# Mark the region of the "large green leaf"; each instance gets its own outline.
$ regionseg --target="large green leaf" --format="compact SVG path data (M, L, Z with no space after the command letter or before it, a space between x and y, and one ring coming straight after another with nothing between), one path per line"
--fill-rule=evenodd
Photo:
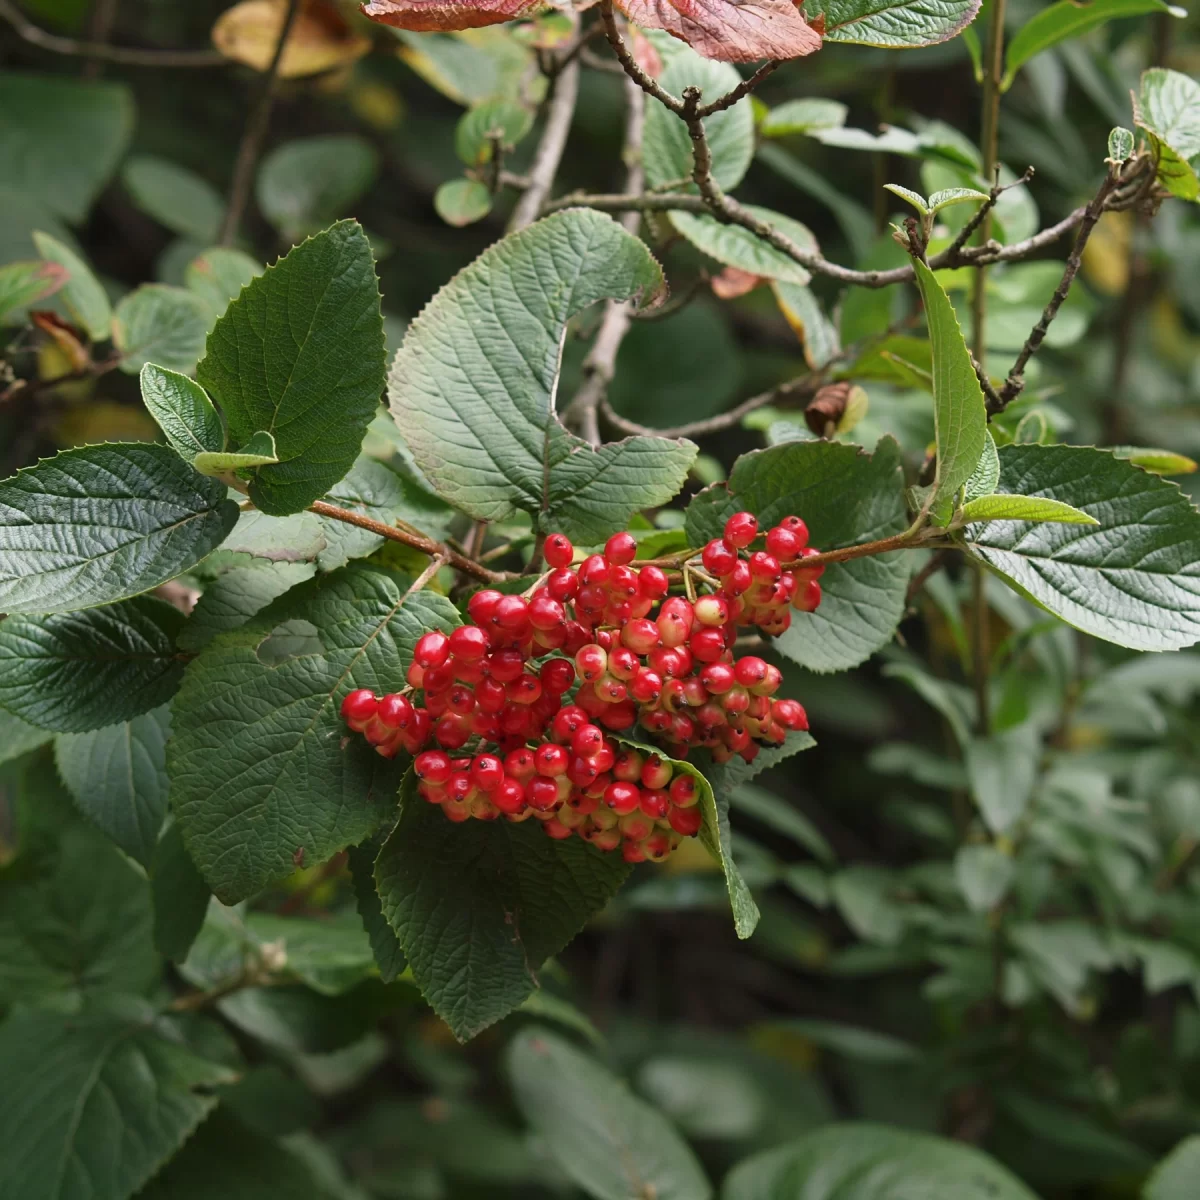
M11 872L0 881L0 1006L16 1004L67 1006L77 1004L81 996L102 993L135 993L147 990L159 977L160 964L151 941L150 887L123 855L100 834L80 823L69 823L54 830L53 853L33 871Z
M335 134L288 140L265 157L259 169L256 188L257 201L264 215L286 238L299 239L342 217L371 185L378 170L378 154L367 140L356 135Z
M237 521L238 509L219 482L201 477L169 447L150 444L109 444L68 450L0 482L0 611L11 613L66 612L129 597L156 586L196 564L221 543Z
M664 503L680 489L697 450L690 442L635 436L594 450L562 428L553 412L567 319L601 299L654 295L662 286L662 273L644 245L607 216L590 210L568 210L551 216L494 245L442 289L410 327L393 366L389 390L391 410L423 474L443 497L478 519L500 520L517 508L538 515L542 530L563 532L582 543L602 540L639 509Z
M1078 37L1111 20L1155 13L1165 13L1178 17L1187 16L1186 11L1158 0L1095 0L1083 5L1070 0L1059 0L1035 14L1020 27L1006 48L1005 71L1002 86L1006 91L1010 87L1017 72L1029 59L1060 42Z
M809 526L812 546L831 549L901 533L907 525L899 447L886 437L869 456L853 445L823 441L790 442L744 455L736 461L728 483L716 485L696 495L686 512L689 543L696 547L721 534L725 519L741 507L754 512L766 528L788 514L800 515ZM891 640L903 611L910 564L900 552L829 565L820 581L824 595L821 606L812 614L793 613L792 627L775 642L781 652L813 671L836 671L855 666Z
M0 623L0 704L28 723L67 734L93 730L146 713L169 700L178 685L184 666L174 642L185 617L167 602L152 596L144 596L81 612L40 617L14 616Z
M148 362L140 372L140 385L143 402L162 430L169 443L186 461L191 462L198 454L223 450L225 443L225 434L220 418L203 388L188 376Z
M692 144L685 123L660 104L650 104L647 109L643 153L647 182L652 187L691 179L693 168ZM754 153L753 112L749 99L744 98L729 108L706 119L704 125L713 161L713 177L722 188L730 191L739 184L746 173ZM703 58L688 48L672 52L658 82L673 95L680 96L687 87L700 87L704 102L711 102L738 86L742 78L731 64Z
M545 960L562 949L617 891L630 869L619 854L604 854L576 837L559 842L547 837L537 822L477 821L455 824L417 794L411 773L402 788L399 820L376 861L375 880L384 913L399 938L414 979L429 1002L460 1039L468 1039L511 1012L538 987L538 971Z
M96 1011L74 1016L49 1013L29 1013L10 1017L0 1028L0 1074L6 1082L0 1097L0 1195L29 1200L124 1200L138 1190L170 1158L217 1102L210 1089L237 1077L229 1068L206 1060L157 1027L153 1011L137 1009L128 1013Z
M671 222L680 233L699 249L719 262L758 276L803 285L811 278L810 273L792 259L752 232L741 227L725 224L706 214L675 212L670 215ZM774 211L756 206L745 206L753 216L769 224L796 243L801 249L816 251L816 242L810 230L799 222Z
M1200 84L1188 76L1165 68L1153 68L1142 73L1140 90L1135 99L1134 114L1136 124L1148 132L1159 155L1158 179L1174 196L1195 202L1200 196Z
M521 1032L508 1050L508 1068L518 1106L553 1158L574 1183L597 1200L628 1200L632 1197L653 1197L657 1200L708 1200L713 1191L696 1157L675 1128L662 1114L631 1092L628 1086L591 1058L547 1030L535 1028Z
M380 834L349 851L348 859L359 915L368 937L381 979L389 984L404 971L407 964L400 942L384 914L374 878L374 865L385 838Z
M247 566L237 566L223 573L207 586L188 618L177 639L177 644L181 650L194 652L202 649L219 633L236 628L291 588L312 577L316 569L309 563L278 563L262 560Z
M67 279L62 291L62 300L71 316L94 341L105 341L112 337L112 309L106 292L83 258L63 242L44 232L35 231L32 236L38 251L46 261L56 265L66 271Z
M169 160L150 155L136 155L125 161L120 178L137 206L171 231L203 244L216 241L225 208L225 200L208 181L192 171Z
M363 738L350 736L339 714L340 699L350 690L364 686L383 693L401 688L416 639L430 627L452 628L458 613L446 598L425 591L404 599L404 580L388 571L355 564L296 587L239 628L218 635L189 667L174 705L176 732L167 749L172 802L190 854L218 897L228 904L244 898L292 869L298 855L311 865L372 833L393 805L399 768L376 755Z
M245 287L213 328L196 377L222 409L233 445L245 445L259 430L274 434L280 462L254 470L249 495L264 512L280 515L301 511L328 491L352 466L383 389L386 365L379 292L370 245L358 223L342 222L301 244Z
M55 754L58 771L81 811L118 846L144 866L150 866L167 809L167 780L165 764L165 747L170 728L170 709L165 705L137 717L90 732L60 735L56 743Z
M191 373L204 351L205 339L209 324L208 311L203 301L189 290L161 284L144 284L122 298L113 313L113 340L121 354L120 369L130 374L138 374L146 363L153 362L172 370Z
M176 963L184 961L205 919L211 893L187 852L178 823L173 821L159 840L150 869L153 904L153 936L155 948L165 957Z
M980 1151L961 1142L864 1122L828 1125L779 1148L761 1153L738 1164L726 1178L720 1200L864 1200L997 1200L1038 1200L1017 1177Z
M1026 596L1082 631L1131 648L1146 650L1180 649L1200 640L1200 515L1177 486L1106 452L1084 447L1015 444L1000 449L1002 492L1060 500L1096 518L1099 526L1002 522L966 526L969 550Z
M941 504L952 501L974 472L986 447L987 415L982 390L952 304L931 270L922 261L914 260L916 279L924 303L931 345L937 464L931 503L935 509Z
M133 131L134 102L127 88L120 84L85 82L60 74L24 74L9 70L0 77L0 162L5 163L4 182L35 199L44 211L74 223L83 221L94 199L116 167Z
M925 46L946 41L956 36L974 20L980 9L981 0L806 0L804 11L810 22L824 16L824 36L826 41L862 44L896 49Z

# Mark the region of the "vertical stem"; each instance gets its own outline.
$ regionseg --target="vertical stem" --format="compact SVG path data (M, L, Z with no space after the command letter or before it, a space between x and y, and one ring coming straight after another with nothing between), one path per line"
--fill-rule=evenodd
M230 246L236 238L252 187L254 172L267 133L277 85L279 69L287 41L291 33L300 9L300 0L288 0L288 5L269 67L263 80L259 98L248 119L239 148L230 189L228 204L218 238L219 245Z
M992 0L985 64L983 106L981 135L982 170L984 186L989 188L994 184L998 157L999 112L1004 55L1004 28L1006 0ZM972 297L973 345L976 358L986 368L986 267L980 266L976 272ZM993 214L989 208L980 227L978 242L985 243L992 237Z
M88 24L88 39L93 45L104 46L109 42L115 22L119 0L95 0ZM86 80L99 79L103 71L103 59L89 54L85 59L81 76Z
M986 592L986 573L982 566L975 565L972 571L972 629L971 634L973 665L972 673L976 704L976 731L982 738L990 734L990 680L989 611Z

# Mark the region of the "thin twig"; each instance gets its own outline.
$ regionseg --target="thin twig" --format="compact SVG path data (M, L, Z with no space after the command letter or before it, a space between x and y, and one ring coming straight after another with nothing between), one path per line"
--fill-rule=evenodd
M663 88L636 62L618 27L612 0L601 0L600 11L607 39L624 71L642 90L678 115L682 113L682 101Z
M222 221L218 242L221 246L230 246L235 239L251 192L256 165L267 133L274 101L280 66L286 45L301 7L301 0L290 0L268 69L262 82L260 96L247 122L239 148L231 185L228 205Z
M118 0L94 0L89 26L90 42L99 49L106 47L110 41L117 14ZM103 72L103 57L97 53L86 57L82 73L84 80L94 80L100 78Z
M745 79L738 85L712 103L699 107L696 115L702 119L729 108L753 92L762 81L777 70L782 64L782 60L770 60L760 67L749 77Z
M822 374L817 373L791 380L775 388L752 397L730 410L712 417L669 428L656 428L640 424L622 416L613 410L607 400L602 400L600 410L607 422L618 431L628 435L645 435L663 437L697 437L719 432L737 425L749 413L775 403L815 393L825 380Z
M451 552L447 549L446 554L440 554L434 557L428 565L414 581L405 592L402 601L423 590L426 586L447 563Z
M577 57L573 57L556 71L552 84L545 125L527 178L528 183L513 211L508 227L508 233L518 232L535 221L552 187L564 151L577 104L581 66Z
M606 396L615 372L619 349L630 327L633 311L631 302L609 300L605 306L604 315L595 339L582 365L583 380L575 396L563 414L563 422L577 427L584 438L595 447L602 443L596 409ZM646 99L644 92L634 81L625 77L625 92L627 108L623 154L626 166L626 190L633 195L639 193L645 185L642 152ZM635 209L622 215L621 223L628 232L636 235L640 215Z
M52 53L114 63L123 65L174 68L212 67L227 65L230 60L215 50L171 50L124 47L74 39L53 34L35 24L10 0L0 0L0 16L11 26L18 37L32 45Z
M316 514L357 526L385 538L417 549L435 558L440 558L453 567L485 582L499 582L511 577L505 572L496 572L489 569L427 536L388 525L353 511L339 508L324 501L316 501L308 510Z
M995 181L989 191L988 199L975 212L955 237L948 248L948 252L956 252L965 246L977 230L989 216L1002 195L1010 189L1030 183L1035 174L1035 168L1029 165L1021 177L1008 184L1002 185Z

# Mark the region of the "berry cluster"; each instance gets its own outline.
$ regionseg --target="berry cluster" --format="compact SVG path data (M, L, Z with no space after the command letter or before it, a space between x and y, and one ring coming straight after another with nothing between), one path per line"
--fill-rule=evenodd
M632 567L637 545L627 532L610 537L603 551L574 566L575 548L561 533L546 538L543 552L550 570L525 597L485 589L472 594L467 606L469 622L448 633L433 629L418 640L407 676L409 692L378 697L363 688L346 695L342 717L385 757L413 753L420 793L454 820L537 817L551 837L581 836L603 850L621 848L628 861L660 860L702 823L694 779L661 757L619 745L613 737L641 726L673 758L685 758L692 747L706 747L719 763L737 755L751 761L762 744L781 744L789 731L808 729L807 716L798 701L773 698L783 679L778 669L757 656L733 657L738 626L755 626L772 636L788 628L791 608L810 612L820 603L819 567L783 569L782 562L811 557L804 521L790 516L766 533L766 549L748 552L760 532L754 515L739 512L728 520L722 537L705 545L696 575L716 590L693 599L669 595L669 578L659 566Z

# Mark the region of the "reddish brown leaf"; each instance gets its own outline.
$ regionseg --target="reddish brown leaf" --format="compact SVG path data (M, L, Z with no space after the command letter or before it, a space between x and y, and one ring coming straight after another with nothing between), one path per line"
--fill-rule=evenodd
M90 356L84 345L86 339L83 332L50 310L32 310L29 315L32 324L48 336L62 351L72 371L82 371L90 364Z
M542 7L541 0L373 0L362 5L362 12L372 20L401 29L423 32L463 30L505 22L528 14Z
M809 54L820 48L821 38L805 20L799 8L789 0L747 0L743 4L728 0L617 0L618 5L631 21L646 28L661 29L687 43L700 54L719 61L748 62L766 59L788 59Z
M746 294L764 282L766 278L731 266L726 266L711 281L711 289L718 298L725 300L734 299Z

